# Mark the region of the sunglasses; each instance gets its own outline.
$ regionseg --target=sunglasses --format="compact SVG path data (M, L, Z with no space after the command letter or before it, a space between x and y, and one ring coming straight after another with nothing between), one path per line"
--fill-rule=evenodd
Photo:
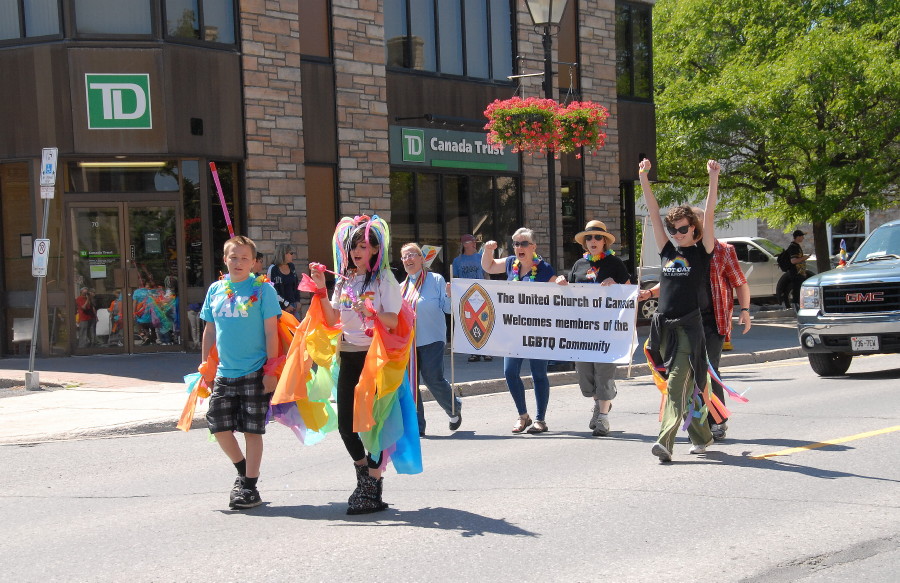
M518 248L519 247L527 247L533 244L532 242L528 241L513 241L513 246Z
M678 228L667 224L666 228L670 235L674 235L677 233L683 234L687 234L692 226L690 225L684 225Z
M606 238L602 235L594 235L588 234L584 236L585 241L597 240L598 242Z

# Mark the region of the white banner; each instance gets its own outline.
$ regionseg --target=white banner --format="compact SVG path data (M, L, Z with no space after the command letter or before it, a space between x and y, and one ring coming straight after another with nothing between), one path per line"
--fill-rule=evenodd
M563 286L553 283L532 283L454 278L451 283L452 312L454 323L453 350L460 353L565 361L628 363L634 350L634 329L638 287L634 285L571 284Z

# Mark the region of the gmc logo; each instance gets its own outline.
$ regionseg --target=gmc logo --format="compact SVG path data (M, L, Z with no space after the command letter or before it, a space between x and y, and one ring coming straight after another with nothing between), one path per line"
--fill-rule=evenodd
M868 293L849 293L845 295L845 301L848 303L879 302L884 302L884 292L870 292Z

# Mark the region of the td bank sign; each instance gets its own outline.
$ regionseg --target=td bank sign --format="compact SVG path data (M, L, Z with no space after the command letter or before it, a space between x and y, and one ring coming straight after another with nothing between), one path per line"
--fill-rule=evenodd
M85 74L85 82L87 101L88 129L152 129L149 74Z

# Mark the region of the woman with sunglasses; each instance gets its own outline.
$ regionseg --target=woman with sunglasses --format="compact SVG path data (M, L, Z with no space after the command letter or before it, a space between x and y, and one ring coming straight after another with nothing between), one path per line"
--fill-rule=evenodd
M573 264L568 280L561 274L555 281L562 286L568 283L594 283L604 286L630 283L630 277L624 264L609 248L616 238L608 231L603 221L593 220L588 223L583 231L575 235L574 240L583 246L586 253ZM589 424L594 436L607 436L610 430L608 415L617 392L615 381L616 363L606 363L576 362L579 384L583 395L594 400L593 412Z
M506 273L508 281L536 282L549 282L555 275L554 269L536 253L533 230L520 228L512 235L514 255L501 259L494 259L494 251L497 247L496 241L489 241L484 245L482 255L482 269L489 274ZM509 390L519 413L519 417L512 430L513 433L520 433L539 434L548 431L545 416L549 398L549 380L547 376L547 360L529 359L537 407L536 420L532 420L528 413L525 395L525 388L520 374L523 358L504 357L504 372Z
M298 289L299 279L293 262L295 255L292 244L277 244L275 251L273 261L268 270L267 276L277 292L278 300L282 310L292 314L296 312L300 298Z
M410 366L417 369L414 377L420 377L434 398L449 417L449 429L454 432L461 426L461 399L453 394L453 388L444 376L444 351L446 346L447 328L445 314L450 314L451 304L448 295L448 286L442 275L430 271L426 266L422 250L417 243L406 243L401 249L401 257L407 276L400 286L404 298L416 311L415 337L415 359L411 359ZM420 390L417 402L418 427L420 437L424 437L426 424Z
M645 158L639 165L639 177L661 260L660 303L652 321L647 347L649 359L665 380L666 393L659 436L651 451L662 462L670 462L677 432L687 415L691 416L688 432L691 443L690 454L704 453L714 439L705 418L706 408L701 396L706 392L707 361L704 331L701 312L708 308L709 294L701 293L709 278L709 266L715 243L714 224L720 166L714 159L706 162L710 179L705 213L702 223L690 206L682 205L670 209L665 218L665 227L648 179L651 162ZM665 236L668 231L672 241Z

